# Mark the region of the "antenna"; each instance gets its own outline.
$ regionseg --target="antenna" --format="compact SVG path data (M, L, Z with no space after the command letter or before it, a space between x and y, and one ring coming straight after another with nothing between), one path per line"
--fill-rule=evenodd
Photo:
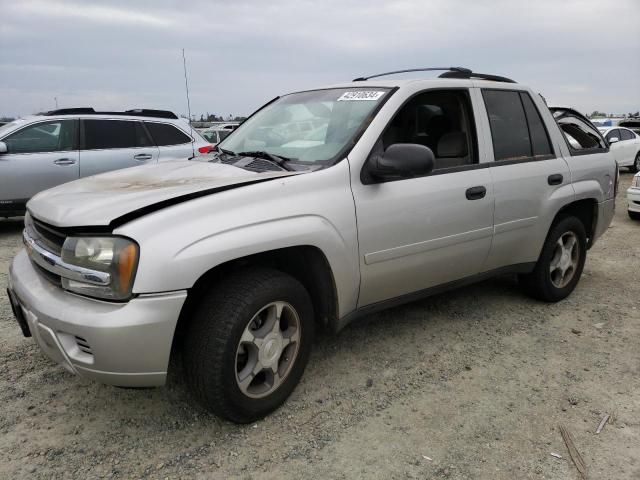
M56 109L58 109L58 103L57 96L54 97L54 98Z
M191 116L190 103L189 92L186 62L185 52L184 48L182 49L183 65L185 82L186 96L187 100L188 114L189 118L188 118L192 140L192 154L193 154L192 158L195 157L195 146L194 148L195 139L193 135L193 129L191 121Z

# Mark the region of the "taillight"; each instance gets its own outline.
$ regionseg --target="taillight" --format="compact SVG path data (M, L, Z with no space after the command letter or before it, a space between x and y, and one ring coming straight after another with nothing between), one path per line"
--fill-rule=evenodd
M198 152L202 154L206 154L210 152L214 149L214 146L212 145L207 145L198 148Z

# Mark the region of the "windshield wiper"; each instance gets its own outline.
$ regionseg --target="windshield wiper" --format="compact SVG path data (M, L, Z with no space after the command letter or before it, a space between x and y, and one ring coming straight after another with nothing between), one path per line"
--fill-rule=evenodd
M293 159L290 158L274 154L264 151L248 151L246 152L240 152L234 155L240 156L253 157L260 158L271 162L284 169L288 171L293 171L293 169L285 164ZM231 151L230 154L234 154Z

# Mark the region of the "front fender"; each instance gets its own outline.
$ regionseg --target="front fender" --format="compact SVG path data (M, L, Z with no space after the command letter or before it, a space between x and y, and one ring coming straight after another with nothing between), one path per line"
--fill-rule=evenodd
M332 271L338 296L339 315L356 307L359 284L358 245L354 203L350 188L347 162L314 173L281 178L192 200L140 217L113 232L135 239L140 245L140 259L133 290L136 294L163 292L191 288L203 274L224 263L251 255L294 246L309 246L317 248L324 254Z
M247 225L220 232L194 242L179 250L170 262L172 266L172 279L175 283L176 288L185 288L178 285L185 285L189 288L205 273L212 268L230 261L256 254L289 247L310 246L318 248L325 256L332 271L338 295L339 313L353 310L357 301L357 289L359 282L359 270L353 259L358 257L354 246L343 237L331 222L325 218L313 215L304 215ZM154 288L150 285L136 282L137 287L143 289Z

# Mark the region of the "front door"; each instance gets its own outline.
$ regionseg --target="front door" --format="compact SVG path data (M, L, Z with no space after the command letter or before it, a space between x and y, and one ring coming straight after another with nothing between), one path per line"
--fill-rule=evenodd
M435 169L430 175L384 182L374 180L357 182L352 185L355 200L360 254L361 284L358 307L364 306L450 282L479 273L489 251L493 228L493 193L489 169L478 163L478 143L468 89L430 90L414 96L393 118L378 141L368 161L395 143L418 143L429 147L435 154Z
M40 191L77 179L79 174L79 159L77 147L77 119L38 122L27 126L16 132L10 134L2 140L8 146L8 152L0 155L0 211L18 211L23 209L27 200Z

